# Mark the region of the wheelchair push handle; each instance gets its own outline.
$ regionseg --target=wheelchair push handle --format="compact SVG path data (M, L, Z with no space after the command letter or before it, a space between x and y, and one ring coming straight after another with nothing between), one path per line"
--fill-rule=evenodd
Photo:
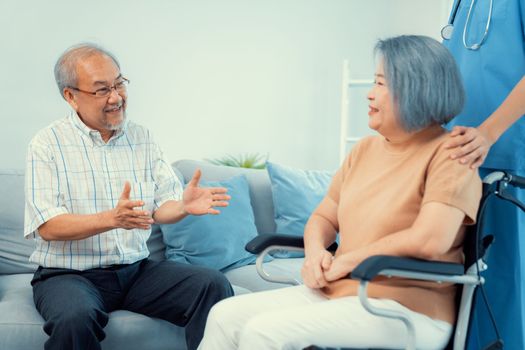
M523 177L515 175L508 174L508 175L510 178L509 184L525 189L525 177Z
M484 195L486 201L491 195L495 195L499 198L511 202L525 212L525 204L519 200L505 189L510 185L512 185L516 187L525 188L525 178L516 175L501 171L494 171L483 178L484 192L488 194Z
M491 184L500 181L507 183L507 184L522 188L525 188L525 177L523 177L506 172L500 171L496 171L487 175L482 181L486 184Z

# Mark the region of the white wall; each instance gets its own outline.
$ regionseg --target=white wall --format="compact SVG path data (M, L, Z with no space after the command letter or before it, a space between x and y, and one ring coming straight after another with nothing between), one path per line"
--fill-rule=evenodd
M68 110L55 85L52 70L56 59L67 46L83 41L95 41L114 52L121 62L123 72L131 81L128 102L128 117L151 128L170 161L185 158L203 159L247 152L269 153L271 161L302 168L335 169L338 165L341 66L343 59L350 58L356 77L367 78L373 74L372 47L378 38L405 33L424 34L438 38L440 28L446 20L449 0L137 0L46 1L32 0L0 0L0 163L4 167L23 167L27 143L36 131L66 114Z

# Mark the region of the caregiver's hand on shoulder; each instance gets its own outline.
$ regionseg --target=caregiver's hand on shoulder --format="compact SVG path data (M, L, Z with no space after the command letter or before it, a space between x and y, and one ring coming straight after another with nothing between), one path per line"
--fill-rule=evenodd
M479 128L459 126L455 126L449 135L449 138L445 146L447 148L453 150L450 156L453 159L458 159L461 164L469 165L473 169L482 165L493 143L488 134Z

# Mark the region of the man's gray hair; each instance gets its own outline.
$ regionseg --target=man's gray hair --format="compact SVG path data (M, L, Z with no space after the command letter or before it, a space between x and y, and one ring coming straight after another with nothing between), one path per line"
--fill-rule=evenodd
M449 121L462 110L465 98L465 94L460 73L453 57L443 45L434 39L424 36L405 35L378 41L375 50L382 60L386 79L400 123L404 130L409 132L418 131L435 124L443 124Z
M104 55L112 59L120 70L120 65L117 59L112 53L96 44L92 43L82 43L69 47L58 59L54 68L54 74L56 82L62 97L64 97L64 89L67 87L77 87L78 80L76 68L79 61L90 57L94 55Z

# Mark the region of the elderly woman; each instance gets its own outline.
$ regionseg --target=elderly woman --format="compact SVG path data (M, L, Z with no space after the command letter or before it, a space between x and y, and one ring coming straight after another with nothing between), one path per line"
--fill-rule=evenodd
M305 285L234 297L215 304L208 318L205 333L199 349L300 349L312 344L327 346L404 348L406 340L406 331L401 321L376 317L361 308L357 295L357 282L343 278L368 256L381 254L455 262L461 262L464 226L474 222L481 193L481 182L476 171L449 160L450 150L444 148L448 133L441 127L462 109L464 97L462 84L453 58L441 44L431 38L419 36L402 36L380 41L376 47L379 60L376 68L374 85L369 94L369 126L381 135L364 138L354 147L333 179L327 194L309 220L304 233L305 257L302 274ZM418 349L443 349L448 342L456 315L455 302L455 286L402 279L377 279L367 289L373 305L380 307L408 312L416 327ZM340 244L334 258L326 249L335 239L339 231Z

